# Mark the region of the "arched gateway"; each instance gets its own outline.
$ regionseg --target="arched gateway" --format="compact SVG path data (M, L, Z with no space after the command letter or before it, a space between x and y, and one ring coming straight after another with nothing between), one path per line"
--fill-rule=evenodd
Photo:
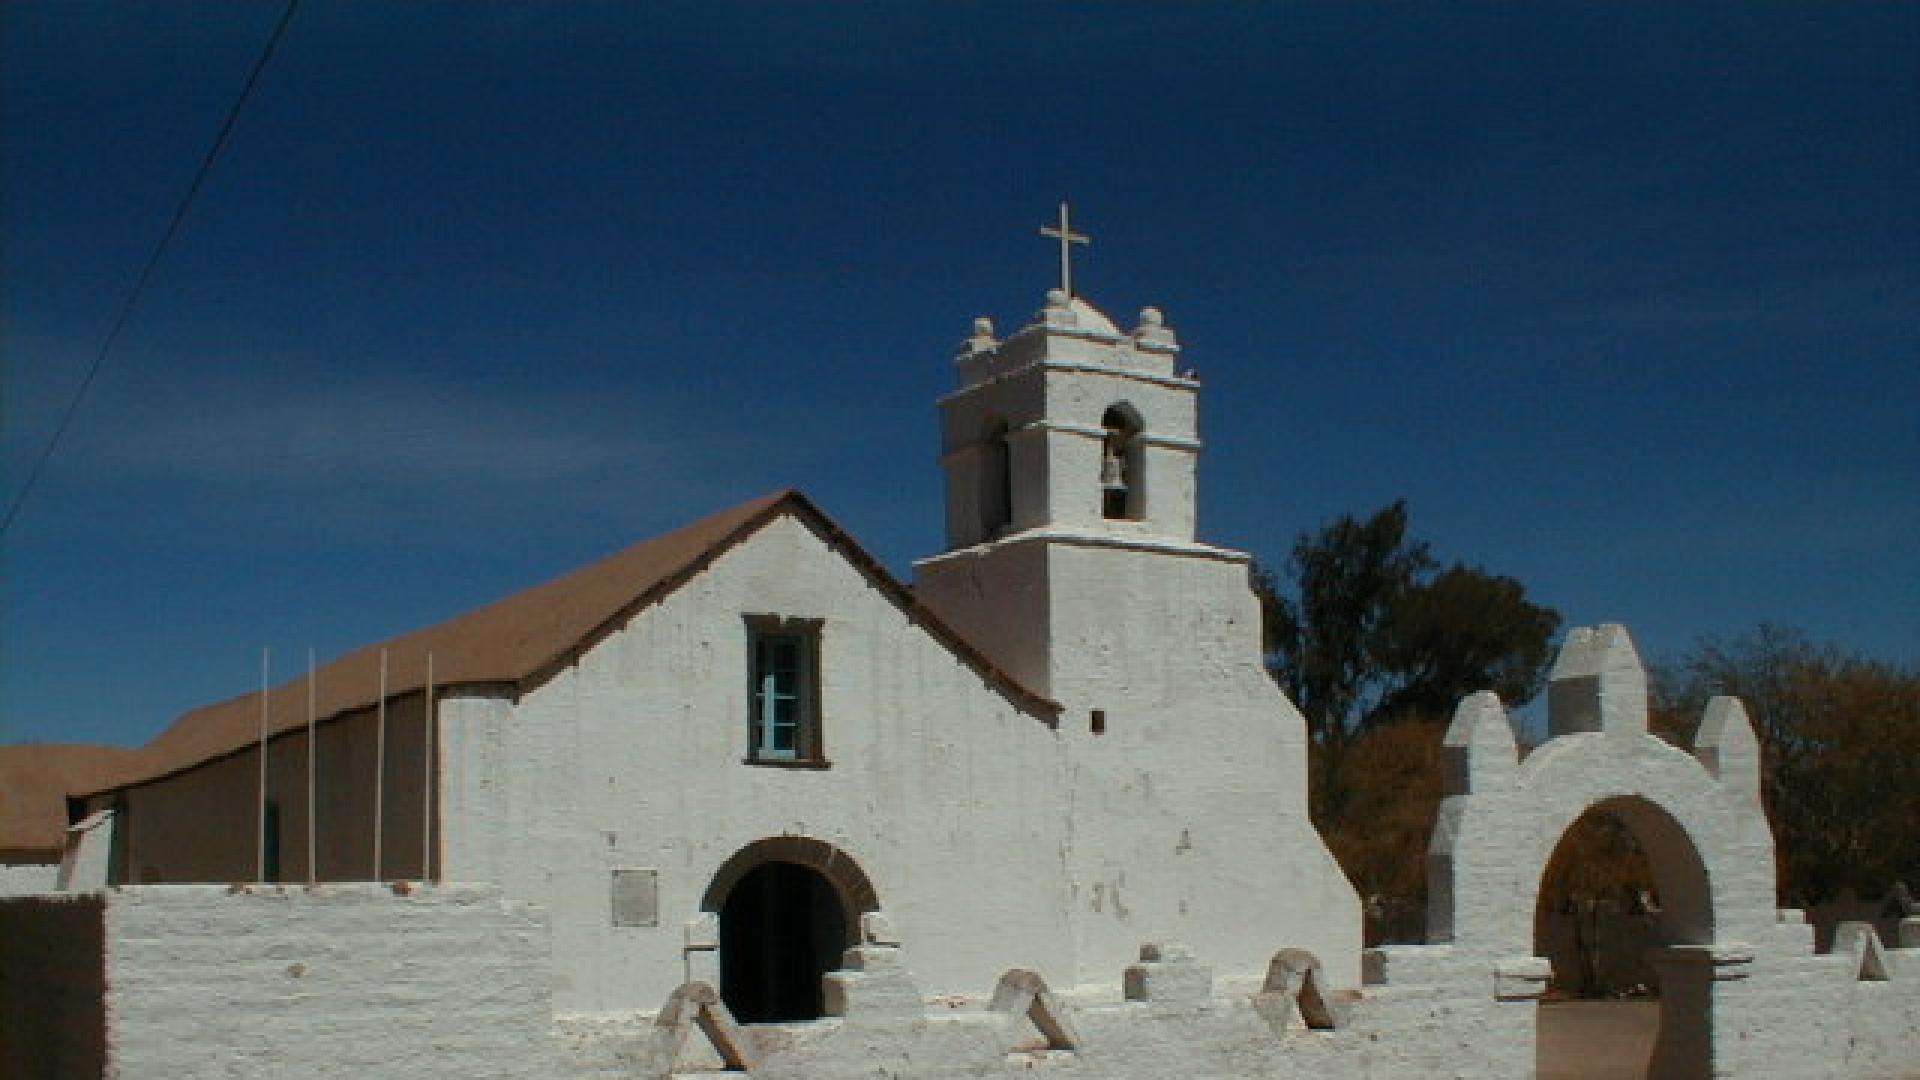
M1484 692L1462 701L1445 739L1451 783L1429 851L1429 941L1450 944L1455 955L1484 958L1498 973L1498 993L1508 1001L1539 996L1548 965L1535 954L1534 911L1545 869L1564 836L1589 814L1607 813L1629 828L1648 856L1662 906L1657 960L1663 1013L1649 1074L1658 1077L1710 1076L1714 1065L1714 985L1743 976L1753 942L1764 941L1776 919L1774 845L1760 801L1758 745L1739 701L1720 697L1709 705L1690 753L1648 733L1645 671L1624 628L1611 625L1573 630L1554 668L1549 695L1550 740L1521 761L1511 725L1497 696Z
M805 837L785 836L762 840L744 847L719 868L703 897L702 909L718 915L720 994L734 1017L745 1023L806 1021L820 1018L824 1010L822 975L839 968L844 951L858 944L861 915L878 909L875 891L864 873L848 855L827 843Z

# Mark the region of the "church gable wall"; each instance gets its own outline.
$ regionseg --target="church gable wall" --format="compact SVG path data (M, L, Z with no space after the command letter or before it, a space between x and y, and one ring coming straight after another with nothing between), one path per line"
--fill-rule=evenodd
M1062 912L1065 806L1058 739L1039 716L1023 711L908 616L887 594L796 517L778 518L518 703L473 697L443 705L447 878L502 881L511 894L551 905L555 928L555 1006L560 1011L655 1007L703 958L687 953L689 923L704 925L700 902L716 872L735 852L760 839L790 834L821 840L858 862L898 936L912 944L917 973L929 993L986 994L1000 973L1015 965L1064 971L1071 961ZM748 615L817 621L823 767L749 763ZM651 871L656 925L613 926L612 887L618 870Z
M916 595L1000 668L1025 685L1049 693L1048 644L1051 623L1044 587L1048 555L1043 544L1015 541L994 547L956 552L917 564ZM983 575L995 574L993 589L984 586ZM982 555L991 549L991 562Z

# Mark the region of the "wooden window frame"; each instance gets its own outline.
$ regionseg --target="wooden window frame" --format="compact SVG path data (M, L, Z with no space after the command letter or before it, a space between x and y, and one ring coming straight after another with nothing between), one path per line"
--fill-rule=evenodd
M744 616L746 626L745 647L747 745L746 764L780 768L821 769L830 767L824 749L821 680L822 619L785 617L768 613L749 613ZM777 638L797 643L799 684L796 701L798 715L791 755L771 747L765 701L767 673L762 667L760 644Z

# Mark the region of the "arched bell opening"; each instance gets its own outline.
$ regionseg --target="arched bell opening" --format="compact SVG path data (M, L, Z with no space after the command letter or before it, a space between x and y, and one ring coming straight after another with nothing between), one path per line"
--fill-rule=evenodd
M1142 434L1143 426L1139 415L1127 404L1116 404L1105 411L1102 420L1103 431L1100 478L1103 517L1117 520L1139 520L1145 517L1144 457Z
M1710 1016L1712 976L1709 948L1713 938L1711 891L1705 864L1683 826L1655 802L1629 795L1592 804L1563 832L1542 873L1535 906L1534 952L1553 961L1553 989L1539 1007L1539 1067L1549 1071L1563 1052L1559 1033L1603 1027L1616 1033L1605 1041L1614 1051L1610 1061L1589 1063L1595 1076L1673 1078L1711 1076Z
M980 443L981 465L979 472L979 512L982 540L996 539L1010 529L1013 517L1012 467L1008 425L1002 420L995 420L988 425Z

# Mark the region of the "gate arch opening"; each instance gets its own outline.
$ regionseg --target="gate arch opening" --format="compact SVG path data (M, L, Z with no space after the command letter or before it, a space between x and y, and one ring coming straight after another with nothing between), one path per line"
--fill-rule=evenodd
M721 866L703 898L702 909L718 914L721 997L737 1020L744 1023L798 1022L819 1019L824 1013L823 975L840 967L844 951L858 945L862 915L879 907L870 881L850 857L828 844L805 837L777 837L749 844Z
M1704 860L1684 827L1658 803L1637 795L1606 798L1591 804L1561 831L1541 873L1535 896L1534 951L1538 957L1561 953L1555 960L1556 982L1564 982L1571 973L1559 969L1567 953L1552 947L1554 909L1567 884L1571 861L1608 846L1603 840L1630 838L1642 858L1622 858L1619 902L1626 903L1640 881L1650 884L1646 920L1653 934L1640 940L1617 930L1612 947L1647 952L1645 967L1657 998L1657 1027L1648 1043L1636 1046L1619 1064L1621 1077L1706 1077L1711 1075L1711 963L1703 969L1700 961L1713 940L1713 910L1710 883ZM1546 1037L1537 1041L1543 1069L1555 1050ZM1618 930L1631 928L1631 914L1622 910L1608 917L1620 920ZM1639 956L1614 957L1616 964L1631 966Z

